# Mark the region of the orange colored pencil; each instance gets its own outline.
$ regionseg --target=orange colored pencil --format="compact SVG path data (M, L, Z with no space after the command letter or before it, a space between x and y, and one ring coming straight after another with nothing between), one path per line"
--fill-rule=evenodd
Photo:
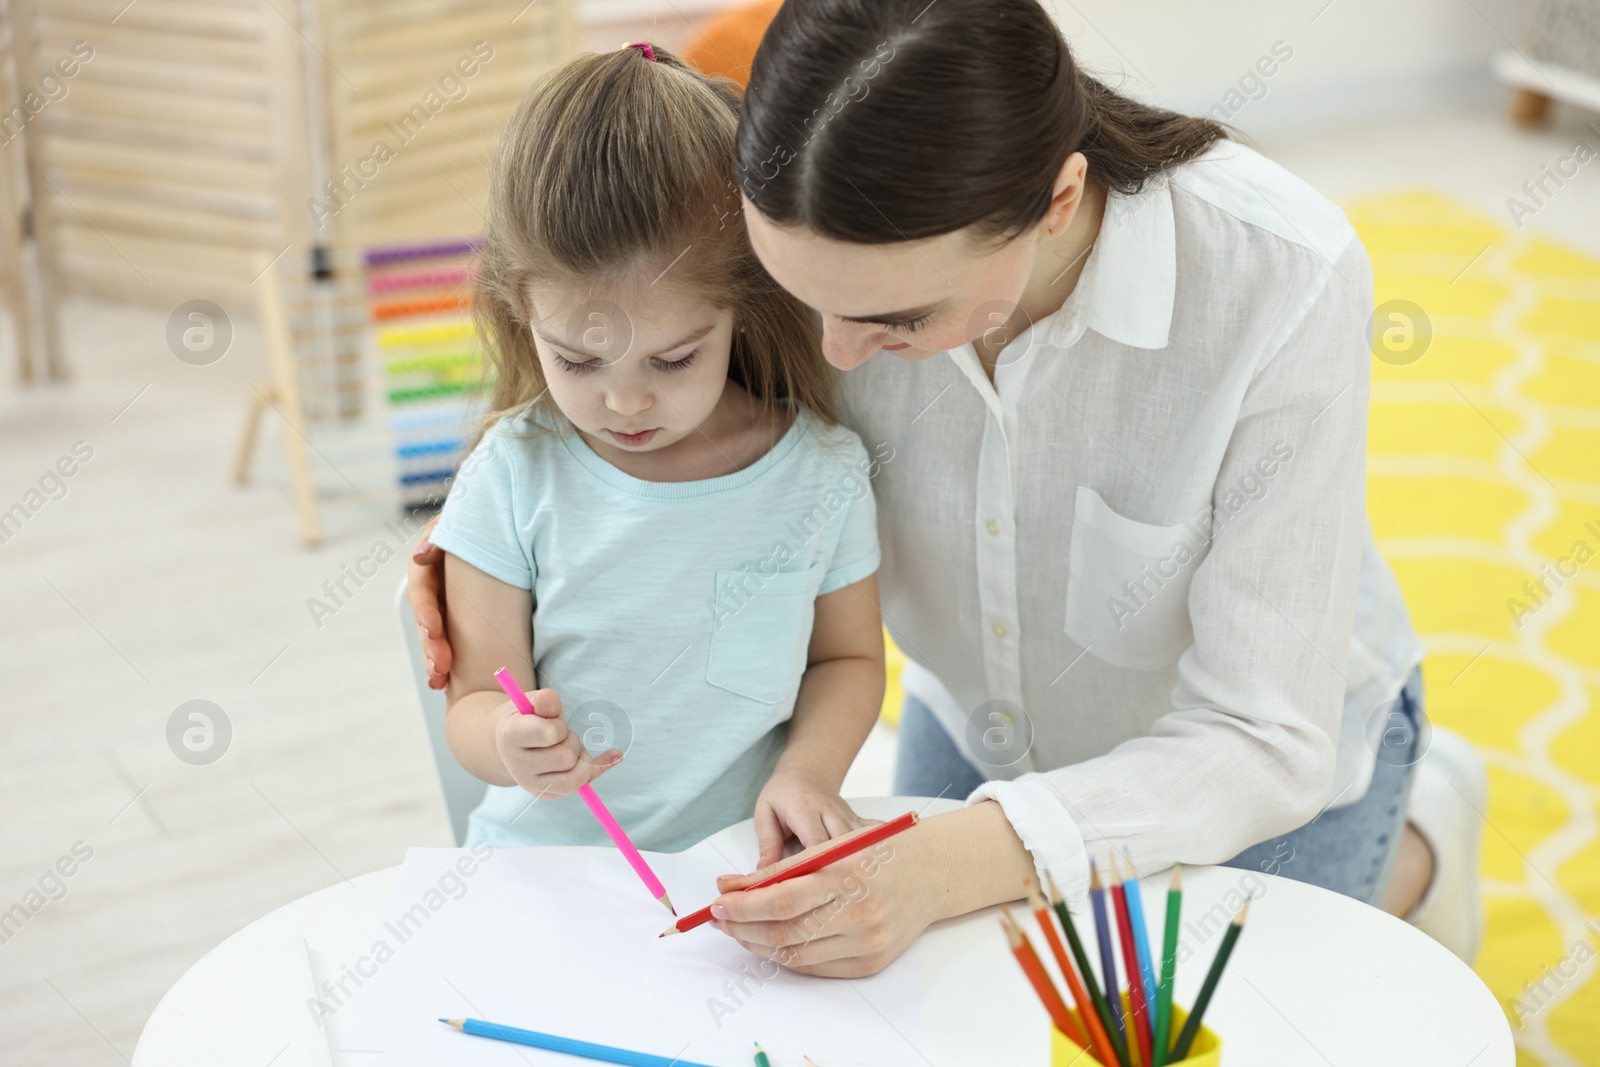
M1117 915L1119 939L1128 976L1130 1008L1128 1026L1135 1039L1130 1046L1136 1043L1141 1063L1147 1067L1152 1063L1151 1052L1152 1046L1150 1008L1145 991L1127 902L1126 891L1116 853L1112 852L1110 857L1112 874L1111 891Z
M1057 920L1050 906L1031 877L1025 880L1029 905L1033 910L1071 994L1090 1039L1089 1043L1079 1043L1101 1064L1114 1064L1113 1046L1105 1032L1090 997L1069 956L1055 925Z
M1081 1046L1087 1045L1082 1032L1076 1024L1028 940L1007 909L1002 906L1002 926L1006 933L1011 949L1054 1023L1061 1032Z

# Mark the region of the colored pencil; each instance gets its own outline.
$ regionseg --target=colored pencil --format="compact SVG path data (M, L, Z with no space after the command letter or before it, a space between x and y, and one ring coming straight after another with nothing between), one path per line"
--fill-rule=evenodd
M1131 1048L1135 1043L1129 1040L1124 1025L1119 982L1112 942L1111 923L1107 913L1105 894L1095 862L1090 860L1090 898L1096 925L1105 994L1110 1012L1118 1032Z
M1125 969L1128 977L1130 1013L1127 1022L1132 1035L1129 1047L1138 1047L1139 1063L1148 1067L1151 1063L1151 1036L1149 1006L1138 956L1126 885L1123 880L1117 856L1114 852L1110 855L1111 877L1110 890L1117 917L1119 939Z
M1083 943L1078 934L1075 923L1053 878L1047 875L1049 898L1065 933L1075 961L1086 986L1096 1014L1109 1041L1119 1067L1131 1067L1127 1050L1120 1033L1115 1026L1106 997L1102 993Z
M1030 907L1033 911L1076 1005L1090 1041L1084 1042L1069 1032L1068 1034L1102 1064L1113 1064L1115 1054L1091 998L1087 992L1055 928L1055 919L1048 904L1030 877L1025 883Z
M640 1052L470 1019L441 1019L439 1021L465 1033L530 1047L539 1048L600 1061L624 1065L628 1067L709 1067L679 1058Z
M1172 1016L1172 1000L1182 899L1181 879L1182 873L1181 866L1175 866L1168 887L1161 973L1157 996L1156 1022L1153 1037L1153 1054L1152 1067L1165 1067L1170 1046L1170 1031Z
M754 1067L771 1067L770 1060L758 1042L754 1042Z
M1248 897L1244 905L1232 920L1206 977L1185 1025L1173 1047L1169 1063L1178 1063L1187 1055L1201 1024L1202 1018L1245 922L1250 902Z
M763 888L812 873L867 848L916 825L919 820L916 812L907 812L894 819L841 839L802 861L757 881L740 891L748 891ZM709 905L692 914L681 918L659 936L663 937L687 931L710 921L712 917Z
M672 913L676 913L665 888L589 783L584 783L577 792L615 845L627 860L650 893ZM494 673L494 677L522 715L536 715L534 707L508 670L502 668Z
M1140 887L1140 879L1125 848L1122 856L1128 868L1123 881L1146 998L1152 1008L1158 985L1153 956L1151 952L1148 931Z
M1075 1022L1032 946L1006 907L1002 906L1001 924L1013 953L1057 1029L1081 1047L1087 1044L1082 1031Z

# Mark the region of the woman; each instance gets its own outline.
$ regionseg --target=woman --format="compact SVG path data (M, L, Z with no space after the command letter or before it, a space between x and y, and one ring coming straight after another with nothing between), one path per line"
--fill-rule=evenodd
M826 870L770 889L737 894L749 879L730 875L714 908L720 928L750 949L806 973L851 976L878 971L934 921L1019 897L1025 876L1051 875L1071 899L1085 892L1089 857L1125 847L1144 873L1178 862L1230 864L1315 882L1406 916L1470 960L1481 931L1475 877L1484 774L1464 742L1423 728L1417 637L1365 523L1363 471L1372 289L1366 254L1339 209L1211 123L1140 105L1078 71L1058 30L1035 0L788 0L767 32L753 66L736 159L752 246L774 278L820 313L827 359L841 369L842 417L873 448L887 443L894 457L878 474L884 620L908 658L896 793L966 797L967 805L900 837L867 894L832 913L812 913L842 897L843 871ZM411 583L438 675L449 671L426 548Z

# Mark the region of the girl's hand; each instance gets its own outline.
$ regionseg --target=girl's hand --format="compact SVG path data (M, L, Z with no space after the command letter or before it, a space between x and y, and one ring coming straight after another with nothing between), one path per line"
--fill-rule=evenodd
M560 698L553 689L541 689L526 694L536 710L534 715L523 715L509 700L500 706L495 724L495 747L506 770L519 785L539 799L555 799L572 793L619 763L623 755L620 750L612 749L592 759L583 747L580 736L569 729L563 718Z
M712 904L713 925L751 952L807 975L852 978L875 974L899 956L940 914L939 886L948 874L939 868L924 825L903 832L811 874L765 888L742 892L738 890L817 851L817 847L749 875L729 875L718 878L719 897Z
M792 835L808 848L867 825L840 797L836 790L798 771L786 771L780 765L757 798L754 821L759 849L758 867L768 867L782 859L784 843Z

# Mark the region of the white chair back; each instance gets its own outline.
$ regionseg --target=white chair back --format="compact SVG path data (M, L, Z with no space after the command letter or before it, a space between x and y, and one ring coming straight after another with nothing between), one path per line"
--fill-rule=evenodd
M456 845L464 844L469 813L484 799L487 785L460 766L451 752L446 738L445 725L447 706L444 691L428 688L426 667L414 616L408 601L406 581L402 578L396 594L396 608L430 745Z

